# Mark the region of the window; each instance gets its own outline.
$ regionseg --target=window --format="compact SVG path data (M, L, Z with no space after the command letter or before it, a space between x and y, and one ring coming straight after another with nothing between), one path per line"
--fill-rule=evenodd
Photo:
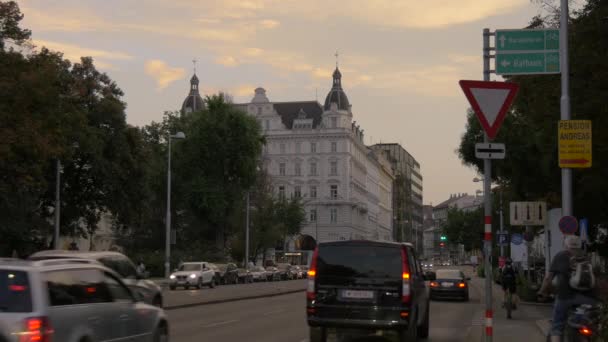
M269 130L270 126L270 120L265 120L264 122L265 126L265 129L268 130Z
M331 119L330 117L331 123L331 128L336 128L337 126L337 119L336 117L332 117Z
M123 278L136 279L137 273L135 267L131 261L125 257L117 256L113 256L109 257L105 257L98 260L105 266L113 270L119 274Z
M262 114L262 107L258 107L257 110L257 114L260 115Z
M331 142L331 152L337 152L337 142Z
M297 162L296 164L295 162L295 175L297 176L301 176L301 163Z
M337 208L331 208L330 211L330 222L332 223L336 223L337 221Z
M0 303L1 311L10 313L21 312L32 312L32 297L29 278L27 272L12 270L0 270Z
M284 176L285 176L286 172L286 167L285 163L280 163L279 166L279 175Z
M280 199L284 199L285 197L285 187L283 186L279 186L278 191L278 195Z
M107 287L103 281L103 275L100 271L93 269L76 269L72 270L66 270L54 271L46 273L46 281L48 289L48 295L51 306L59 306L83 304L96 303L111 302L111 296Z
M106 273L105 276L105 282L110 294L115 302L133 302L134 300L132 296L130 291L122 284L112 276Z
M296 153L300 153L301 151L301 144L302 143L298 142L296 144Z
M315 186L310 186L309 195L310 193L310 198L316 198L317 196L317 187Z
M330 198L333 199L337 199L338 197L338 186L336 185L331 185L330 188Z
M285 149L285 144L281 143L280 146L280 153L283 153L281 154L285 153L286 147Z
M330 164L330 175L332 176L336 176L337 174L337 162L335 161L331 161Z
M317 218L317 210L315 209L311 209L310 212L309 217L309 221L312 222L316 222Z
M294 197L297 198L301 198L301 187L299 186L295 186L294 189Z
M317 163L315 162L311 162L310 165L310 175L315 176L317 175Z
M317 148L315 147L317 147L316 142L311 142L310 145L310 151L311 153L315 153L317 152Z

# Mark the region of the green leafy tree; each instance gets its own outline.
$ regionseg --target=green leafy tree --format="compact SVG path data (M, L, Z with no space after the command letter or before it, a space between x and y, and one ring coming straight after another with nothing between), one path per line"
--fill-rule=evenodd
M484 229L483 224L483 209L479 208L473 211L464 211L457 208L448 208L448 215L446 223L442 227L442 232L446 236L449 243L463 244L467 252L475 249L480 249L482 242L482 236Z
M4 50L6 41L19 45L29 39L31 35L31 31L29 30L20 28L19 24L25 15L22 14L18 5L15 1L0 1L0 50Z

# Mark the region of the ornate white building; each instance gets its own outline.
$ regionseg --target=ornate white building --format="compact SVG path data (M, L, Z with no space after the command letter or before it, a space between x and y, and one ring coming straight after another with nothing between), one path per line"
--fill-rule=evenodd
M382 151L374 151L364 144L364 132L353 120L351 106L341 84L341 73L337 67L333 74L333 83L323 106L316 101L270 102L264 88L257 88L251 102L236 105L246 112L256 117L260 123L267 140L263 153L264 167L272 178L275 195L287 197L301 197L306 209L307 221L301 232L320 242L338 240L360 239L393 240L392 188L394 177L390 163ZM288 250L298 249L292 240L289 244Z

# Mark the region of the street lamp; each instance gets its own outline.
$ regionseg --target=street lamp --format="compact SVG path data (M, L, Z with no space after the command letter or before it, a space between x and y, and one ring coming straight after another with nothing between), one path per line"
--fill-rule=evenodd
M169 278L170 272L170 255L171 233L171 139L183 139L187 136L182 132L178 132L173 135L169 135L168 142L168 155L167 157L168 161L167 184L167 201L166 222L166 226L165 257L165 278Z

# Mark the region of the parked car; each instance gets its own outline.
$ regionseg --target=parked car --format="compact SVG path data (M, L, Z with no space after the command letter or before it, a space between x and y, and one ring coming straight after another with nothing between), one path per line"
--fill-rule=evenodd
M238 282L239 283L243 283L243 284L247 283L251 283L253 282L253 278L249 270L247 270L244 268L237 268Z
M232 263L226 264L216 264L219 270L219 277L221 284L237 284L239 279L238 271L236 265Z
M302 279L304 276L304 274L301 268L301 267L296 265L291 267L291 275L292 275L291 279Z
M469 301L469 286L468 282L470 278L465 276L460 270L454 269L444 269L435 271L435 280L430 282L430 299L451 298L459 298L465 301Z
M28 261L15 259L0 259L0 337L0 341L16 342L29 341L53 341L70 342L93 341L130 341L134 340L152 342L169 340L169 326L167 316L161 308L146 303L123 282L120 275L95 260L76 258L72 259Z
M253 281L268 281L269 279L269 272L267 272L265 268L261 266L254 266L251 270L250 272L252 276Z
M266 268L266 269L268 276L269 281L277 281L281 280L280 272L277 267L274 266L270 266Z
M402 243L371 241L338 241L319 244L313 255L308 275L307 296L307 321L310 328L310 342L327 341L327 329L342 329L368 331L371 335L380 330L392 330L398 333L400 341L416 341L417 337L426 338L429 332L429 303L428 290L413 246L408 243Z
M144 275L138 273L134 264L129 258L122 254L117 252L104 251L94 252L86 252L62 250L47 250L35 253L29 256L29 260L61 259L72 258L81 258L95 260L114 271L120 276L122 281L135 293L142 298L147 303L162 307L163 301L162 289L155 283L149 280L144 279Z
M278 263L276 268L278 269L279 276L279 280L289 280L293 279L293 275L291 271L292 267L290 264L284 263Z
M182 264L169 276L169 288L174 291L176 287L183 286L186 290L192 286L200 289L204 286L209 286L210 288L214 288L216 284L216 278L214 269L206 262L187 262Z

